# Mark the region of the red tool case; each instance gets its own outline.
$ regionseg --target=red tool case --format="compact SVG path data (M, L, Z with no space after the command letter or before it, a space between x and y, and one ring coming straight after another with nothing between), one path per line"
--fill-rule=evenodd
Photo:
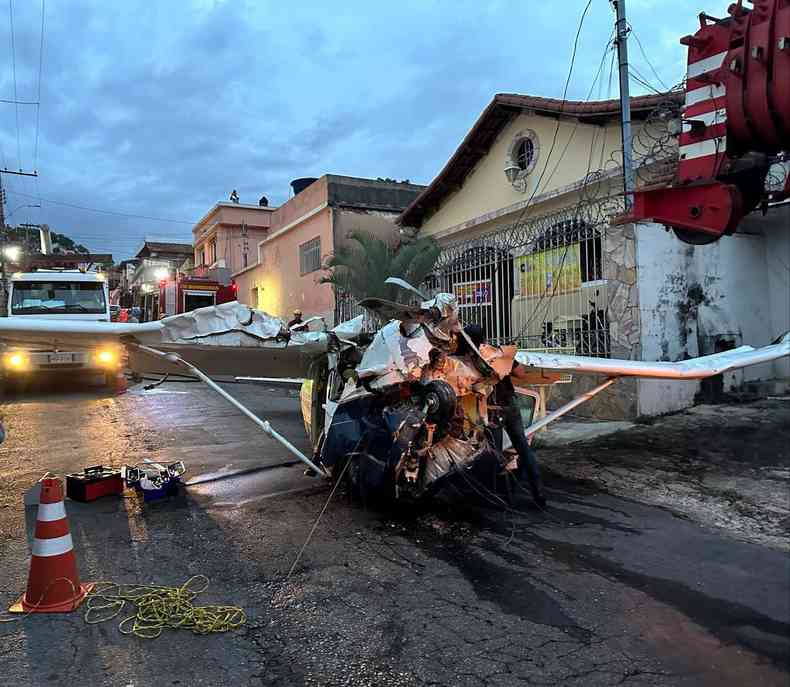
M66 493L69 498L76 501L87 502L95 500L105 495L122 494L124 485L120 470L105 468L100 465L85 468L82 473L69 474L66 478Z

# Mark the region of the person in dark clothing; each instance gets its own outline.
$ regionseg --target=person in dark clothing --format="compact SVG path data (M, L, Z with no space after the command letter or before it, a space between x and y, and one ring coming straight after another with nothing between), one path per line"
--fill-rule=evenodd
M300 331L305 329L302 318L302 314L301 310L296 309L293 313L293 318L288 322L287 326L289 330ZM298 325L302 325L304 326L296 326Z
M491 396L492 404L498 407L502 425L518 455L518 468L519 476L527 480L532 496L537 505L542 508L547 505L539 466L535 453L529 445L520 411L515 401L516 395L512 378L518 379L525 375L527 369L515 360L511 374L500 380L495 387ZM482 326L475 324L465 326L464 331L477 348L486 341ZM462 337L457 354L463 354L469 351L469 344Z

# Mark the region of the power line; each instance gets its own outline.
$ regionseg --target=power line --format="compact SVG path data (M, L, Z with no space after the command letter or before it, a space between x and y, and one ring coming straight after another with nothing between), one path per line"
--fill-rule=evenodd
M37 105L40 104L36 101L30 101L11 99L0 99L0 103L8 104L23 105Z
M63 206L86 211L131 218L180 224L195 225L196 221L181 220L136 214L89 207L61 201L45 198L35 195L24 193L17 191L8 191L10 193L24 197L40 200L47 203Z
M634 79L649 90L656 94L660 95L664 95L664 92L656 88L648 82L646 78L640 73L632 63L629 67L629 76Z
M669 91L670 89L664 82L647 56L642 44L632 25L629 24L629 28L637 43L639 49L645 61L650 68L660 85L663 87L664 91Z
M558 134L561 124L561 117L567 98L567 93L570 81L572 76L575 63L579 39L584 23L586 15L592 3L592 0L588 0L582 13L579 20L573 46L571 58L568 72L564 86L559 113L557 115L557 121L551 145L548 152L545 163L532 193L516 221L517 224L523 221L525 215L532 203L540 188L544 176L548 168L551 157L557 142Z
M573 128L570 133L563 149L550 175L546 181L546 186L551 183L553 177L560 165L569 147L580 124L580 119L577 118ZM605 46L595 77L585 99L589 101L597 83L602 74L603 69L606 57L610 49L613 45L614 37L612 36ZM588 168L587 175L591 171ZM593 146L594 144L594 133L593 135Z
M12 56L12 65L14 100L18 101L16 72L15 49L14 27L13 14L13 1L9 0L10 35L11 50ZM21 170L22 165L21 158L21 147L19 121L19 105L15 104L16 127L17 145L17 150L18 154L17 158L18 166Z
M40 113L41 91L43 64L44 34L45 0L42 0L41 7L40 49L39 54L39 64L37 92L36 115L34 155L34 161L33 168L37 169L39 135Z
M548 167L551 156L557 142L558 133L561 125L561 116L567 97L567 92L574 68L579 39L584 23L586 15L593 0L588 0L578 22L568 73L564 86L562 100L552 141L546 161L532 193L529 199L516 220L516 224L521 222L540 188L541 182ZM540 306L546 295L546 291L544 291L530 316L513 341L518 341L529 326L538 312ZM560 270L561 274L568 251L567 244L561 260ZM555 292L559 281L557 280L554 287ZM608 50L609 42L606 47Z

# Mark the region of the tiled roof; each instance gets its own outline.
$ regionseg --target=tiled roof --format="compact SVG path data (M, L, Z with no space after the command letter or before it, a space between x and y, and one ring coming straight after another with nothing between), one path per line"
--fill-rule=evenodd
M508 93L502 93L495 96L472 127L459 147L434 180L399 216L398 221L403 226L420 227L428 213L438 208L446 196L460 188L465 178L488 151L498 135L514 116L526 111L551 117L564 116L574 117L584 122L598 124L618 116L620 112L620 100L590 101L570 101ZM631 99L631 119L644 119L660 104L669 101L683 102L683 93L674 92L666 94L639 96Z

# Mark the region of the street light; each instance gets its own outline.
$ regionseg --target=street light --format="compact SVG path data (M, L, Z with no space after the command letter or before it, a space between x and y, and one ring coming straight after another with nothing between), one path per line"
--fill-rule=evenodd
M508 182L512 184L515 182L521 169L517 165L510 160L509 163L505 166L504 171L506 177Z
M19 206L6 216L6 220L10 219L11 216L16 212L21 209L26 208L41 208L41 204L25 204Z
M21 248L18 246L11 245L13 246L8 246L3 249L3 254L5 258L12 262L17 262L21 256Z
M516 163L509 159L503 171L507 180L513 187L513 188L522 193L526 192L527 185L526 176L522 175L523 171Z

